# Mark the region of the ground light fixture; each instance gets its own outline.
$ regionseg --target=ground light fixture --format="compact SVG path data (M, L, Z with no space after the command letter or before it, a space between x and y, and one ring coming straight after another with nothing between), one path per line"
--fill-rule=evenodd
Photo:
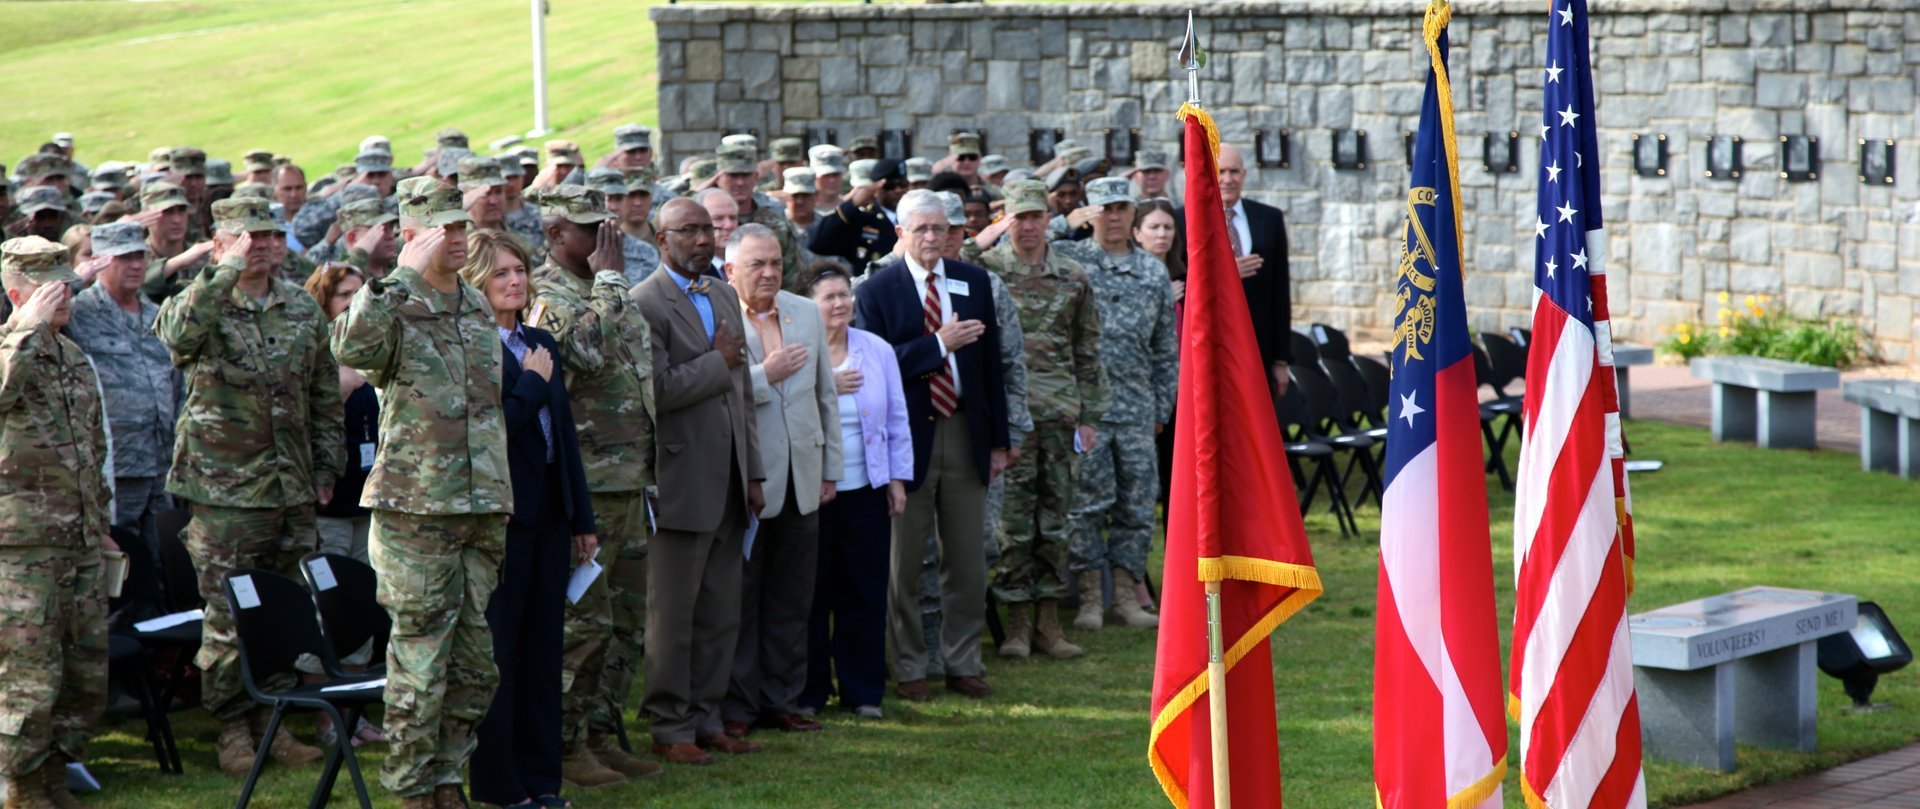
M1818 642L1817 659L1819 668L1826 674L1842 681L1845 692L1852 699L1854 710L1874 710L1881 706L1872 705L1870 698L1880 676L1896 671L1908 665L1913 659L1912 652L1880 606L1871 600L1858 603L1858 620L1851 632L1821 637Z

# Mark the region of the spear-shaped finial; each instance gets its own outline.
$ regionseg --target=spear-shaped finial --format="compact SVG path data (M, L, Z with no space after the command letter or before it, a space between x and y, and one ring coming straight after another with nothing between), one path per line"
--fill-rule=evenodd
M1189 85L1189 96L1186 103L1198 106L1200 102L1197 76L1199 69L1205 65L1206 54L1199 44L1193 22L1193 12L1189 10L1187 29L1182 43L1175 58L1188 73Z

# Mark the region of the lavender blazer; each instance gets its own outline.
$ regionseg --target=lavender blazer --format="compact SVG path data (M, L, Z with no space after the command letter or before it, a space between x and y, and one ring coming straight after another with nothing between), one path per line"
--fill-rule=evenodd
M857 451L865 460L868 478L877 489L892 480L912 481L914 474L914 449L898 361L893 347L877 335L857 328L848 327L848 354L850 368L860 371L864 380L862 386L854 395L854 402L859 406L864 448L844 447L845 456L854 457Z

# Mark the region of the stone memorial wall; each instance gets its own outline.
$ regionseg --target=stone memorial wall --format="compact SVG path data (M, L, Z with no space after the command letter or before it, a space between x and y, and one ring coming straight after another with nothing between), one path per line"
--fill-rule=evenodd
M1771 295L1798 315L1849 319L1865 328L1889 362L1915 363L1920 307L1920 8L1884 0L1594 0L1592 29L1616 335L1624 341L1655 342L1658 328L1688 319L1715 320L1718 293ZM1178 149L1175 111L1187 89L1171 58L1189 6L1151 3L991 3L947 5L660 5L650 9L659 36L660 118L667 158L711 149L725 131L757 130L763 138L835 131L839 140L890 129L911 132L912 153L937 157L956 128L983 131L989 151L1027 160L1030 129L1055 129L1100 151L1106 129L1138 129L1140 142ZM1250 166L1249 195L1284 208L1289 220L1296 323L1328 322L1367 338L1385 335L1408 175L1402 133L1416 125L1426 58L1418 33L1424 3L1413 0L1232 0L1195 5L1202 43L1213 59L1202 73L1204 103L1253 162L1255 131L1265 130L1270 161L1285 129L1288 165ZM1528 317L1547 4L1538 0L1457 3L1451 57L1466 223L1467 295L1477 330L1526 324ZM1741 138L1740 177L1705 177L1709 136ZM1817 161L1807 179L1782 177L1782 136L1810 136ZM1336 129L1366 132L1366 168L1335 169L1331 147ZM1862 141L1893 141L1892 181L1863 182ZM1518 132L1517 171L1488 170L1484 158L1490 131L1497 148ZM1634 136L1646 137L1645 173L1636 172ZM1669 151L1663 176L1652 145L1662 135Z

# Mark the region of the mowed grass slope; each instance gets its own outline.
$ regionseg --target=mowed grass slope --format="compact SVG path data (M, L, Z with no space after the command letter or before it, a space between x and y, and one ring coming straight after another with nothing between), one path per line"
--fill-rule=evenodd
M1071 635L1089 649L1080 660L1006 662L987 656L996 697L981 703L944 695L924 706L889 699L884 722L858 722L829 709L826 732L793 736L762 732L769 753L720 761L710 768L671 768L663 778L574 796L582 806L763 807L1165 807L1145 759L1155 637L1143 630L1112 629ZM1784 452L1710 443L1705 431L1634 421L1628 431L1638 457L1666 460L1666 470L1633 477L1640 542L1636 611L1761 583L1855 593L1879 601L1911 637L1920 631L1920 577L1912 545L1920 498L1913 482L1860 472L1853 456L1831 452ZM1280 739L1288 804L1306 809L1371 806L1372 647L1378 534L1344 539L1317 506L1307 525L1327 592L1273 635ZM1820 746L1812 755L1740 748L1740 772L1724 775L1653 761L1646 770L1654 806L1670 807L1899 747L1920 738L1920 670L1910 669L1883 679L1875 698L1891 710L1852 715L1837 680L1820 678ZM213 724L197 711L176 712L188 769L184 777L159 776L133 719L114 720L96 747L95 770L113 788L96 801L102 807L194 809L230 802L239 785L215 769ZM1502 635L1511 621L1511 496L1492 486L1493 555ZM260 807L303 804L316 772L269 767ZM1506 806L1521 809L1515 766L1507 783ZM380 748L365 748L360 756L370 775L379 767ZM1362 529L1377 533L1378 511L1361 508ZM645 728L629 724L634 739L645 742ZM382 807L396 804L375 786Z

